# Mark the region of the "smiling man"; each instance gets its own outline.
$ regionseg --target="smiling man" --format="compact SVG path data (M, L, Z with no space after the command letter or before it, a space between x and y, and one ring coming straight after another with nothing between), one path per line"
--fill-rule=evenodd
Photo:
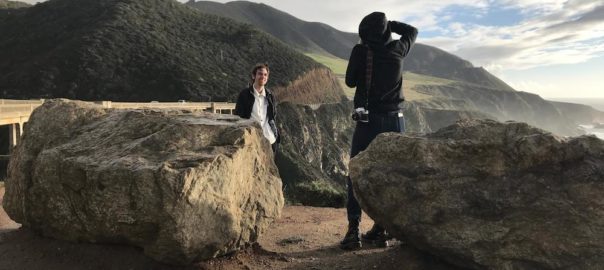
M276 117L276 104L275 99L271 91L265 87L268 81L269 75L269 68L267 64L256 64L251 72L252 85L242 90L238 97L234 114L247 119L252 119L258 122L262 128L264 137L270 142L273 152L276 153L277 148L280 138L275 121Z

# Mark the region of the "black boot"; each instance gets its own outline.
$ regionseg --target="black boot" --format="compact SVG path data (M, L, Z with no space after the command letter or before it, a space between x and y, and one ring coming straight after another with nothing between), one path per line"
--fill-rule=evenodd
M364 234L363 233L361 237L363 241L364 242L371 243L377 246L384 247L390 247L394 238L383 229L380 225L376 224L374 224L372 228Z
M340 243L340 248L346 250L353 250L360 249L362 246L360 238L360 235L358 227L349 227L349 228L344 238Z

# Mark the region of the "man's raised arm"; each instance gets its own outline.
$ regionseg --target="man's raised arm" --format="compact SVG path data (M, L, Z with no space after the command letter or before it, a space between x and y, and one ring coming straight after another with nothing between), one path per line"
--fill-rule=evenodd
M396 21L389 21L389 25L392 32L401 35L400 41L403 43L404 49L404 56L408 53L410 49L415 42L418 33L418 29L408 24Z

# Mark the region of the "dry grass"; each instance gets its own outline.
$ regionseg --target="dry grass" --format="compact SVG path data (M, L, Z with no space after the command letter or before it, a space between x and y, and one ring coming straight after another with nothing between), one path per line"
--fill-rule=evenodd
M441 78L418 74L410 72L404 72L403 76L404 80L403 84L405 97L407 101L419 100L424 99L431 98L432 96L421 93L418 90L418 86L432 86L447 85L455 82L456 81ZM348 98L352 100L354 96L355 89L347 87L344 81L344 78L347 64L347 60L342 59L335 57L316 54L305 54L308 56L331 69L336 75L338 77L338 81Z
M331 71L322 67L307 72L285 87L274 87L273 90L278 101L279 102L286 102L286 101L298 104L334 103L340 102L343 94L339 84L338 79Z
M336 56L327 56L318 54L310 53L305 54L314 60L326 66L332 70L332 72L339 76L344 76L345 74L348 62L347 60L335 57Z

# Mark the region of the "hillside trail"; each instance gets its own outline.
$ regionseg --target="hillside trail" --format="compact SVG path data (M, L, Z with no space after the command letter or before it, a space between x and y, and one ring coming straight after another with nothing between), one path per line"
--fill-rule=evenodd
M272 224L255 245L251 247L230 255L184 267L173 266L159 263L143 255L142 249L128 246L68 242L40 237L11 220L4 211L1 203L5 188L0 186L0 270L9 269L43 269L48 270L71 269L88 269L92 270L119 269L135 270L142 269L222 269L226 270L243 269L401 269L451 269L431 256L420 253L399 242L392 247L380 248L365 244L362 249L355 251L342 251L338 245L346 230L346 209L322 208L299 206L285 206L281 218ZM365 214L362 225L362 231L369 229L373 222Z

